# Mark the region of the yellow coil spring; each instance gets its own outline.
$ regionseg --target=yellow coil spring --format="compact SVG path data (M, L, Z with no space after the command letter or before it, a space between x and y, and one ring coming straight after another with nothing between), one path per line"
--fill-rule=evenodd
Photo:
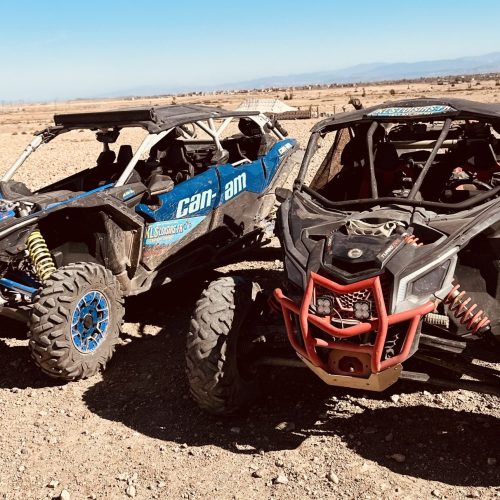
M43 281L47 280L56 270L54 262L47 246L45 240L39 230L34 230L27 239L27 249L32 263L39 278Z

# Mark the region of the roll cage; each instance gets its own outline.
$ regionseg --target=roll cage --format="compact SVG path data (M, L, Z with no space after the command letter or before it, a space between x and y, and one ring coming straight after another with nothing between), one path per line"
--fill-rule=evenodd
M326 207L344 209L385 204L394 204L433 209L458 211L475 206L498 195L500 191L500 182L490 186L488 190L480 193L468 199L453 203L424 199L420 195L420 189L434 164L439 151L444 147L453 148L457 142L457 123L468 124L474 123L485 124L494 132L500 131L500 105L479 103L456 99L444 101L436 99L415 99L390 103L339 115L318 123L313 129L296 182L295 187L309 194ZM343 148L341 133L347 130L351 141L355 138L355 130L362 130L365 135L362 140L357 141L357 151L364 149L366 158L365 170L369 175L369 197L359 197L343 200L332 200L314 188L314 182L321 173L326 157L310 185L305 180L310 177L309 170L314 156L322 139L331 131L336 134L327 156L340 158ZM412 181L412 185L404 195L394 196L380 195L380 184L377 180L375 164L375 136L390 136L389 131L399 127L412 128L414 124L422 125L430 124L432 128L432 138L415 135L415 140L398 140L393 142L405 148L425 148L430 150L418 173ZM489 143L490 148L495 156L495 167L498 166L496 152Z
M33 139L2 177L1 181L9 181L30 156L41 146L50 142L60 135L75 130L90 130L96 132L97 140L104 143L104 151L109 150L108 144L116 141L122 129L127 127L139 127L145 129L148 133L120 175L111 187L120 187L126 184L134 169L145 153L155 147L162 139L175 130L185 140L195 140L198 131L202 131L212 139L216 149L222 156L224 151L221 142L221 136L232 121L244 118L253 121L262 134L273 133L279 141L284 139L284 131L267 117L259 112L234 112L202 106L165 106L167 107L129 109L106 112L54 115L55 125L36 133ZM223 122L218 124L215 120ZM245 162L244 158L239 162Z

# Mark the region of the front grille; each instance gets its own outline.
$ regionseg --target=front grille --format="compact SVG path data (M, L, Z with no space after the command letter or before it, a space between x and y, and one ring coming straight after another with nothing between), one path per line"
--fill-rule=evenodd
M366 301L370 300L372 294L370 289L366 289L355 292L344 294L335 294L335 300L342 309L349 310L353 311L354 303L361 301Z
M320 286L315 286L315 297L330 297L333 302L333 310L331 315L332 319L355 320L354 313L354 304L363 301L371 304L371 313L368 320L376 319L376 311L374 303L372 290L368 288L349 293L336 293ZM386 275L382 275L380 278L383 294L387 309L389 309L390 291L390 281Z

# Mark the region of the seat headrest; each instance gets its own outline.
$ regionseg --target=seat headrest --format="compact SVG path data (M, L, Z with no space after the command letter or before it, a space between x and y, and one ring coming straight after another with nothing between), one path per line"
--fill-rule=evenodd
M131 161L133 157L133 153L132 146L127 144L125 144L120 146L117 158L117 164L120 166L125 166Z
M346 144L341 154L341 165L348 167L356 167L363 166L367 159L367 150L366 143L361 136L355 136Z
M109 166L113 164L115 160L116 156L115 152L111 150L107 150L109 151L104 151L100 153L97 159L96 164L96 165L100 167L103 166Z
M171 144L178 142L176 139L179 135L176 130L173 130L164 137L153 146L150 151L149 156L149 160L156 160L160 159L160 156L164 155L165 151L169 148Z
M239 118L238 124L238 128L242 134L249 137L260 134L261 132L260 128L255 121L247 117Z

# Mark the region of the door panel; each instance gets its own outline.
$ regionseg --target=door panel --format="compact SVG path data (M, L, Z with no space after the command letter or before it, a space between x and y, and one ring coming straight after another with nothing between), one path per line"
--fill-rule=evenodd
M208 230L212 221L213 211L220 201L220 185L216 169L211 168L206 171L177 185L171 191L159 195L157 205L150 205L143 203L137 205L136 212L146 218L146 224L143 243L143 262L148 268L153 269L158 267L172 254Z

